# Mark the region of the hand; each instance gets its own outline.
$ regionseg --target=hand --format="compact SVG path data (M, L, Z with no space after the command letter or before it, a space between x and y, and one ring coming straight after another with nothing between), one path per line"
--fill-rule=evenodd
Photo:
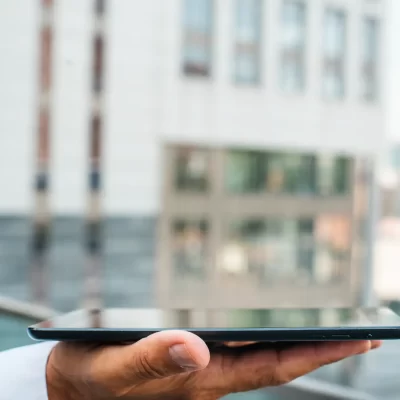
M183 331L166 331L157 333L131 345L102 345L67 343L58 343L52 352L47 365L47 386L50 400L154 400L158 399L181 400L216 400L230 393L241 392L285 384L322 366L336 362L348 357L365 353L372 349L380 346L379 342L364 341L356 342L332 342L271 346L262 345L239 347L235 344L217 349L211 352L205 343L196 335Z

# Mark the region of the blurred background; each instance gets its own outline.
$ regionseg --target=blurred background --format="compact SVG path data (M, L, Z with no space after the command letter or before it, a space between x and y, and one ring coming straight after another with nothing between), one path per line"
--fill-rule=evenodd
M262 309L281 307L347 307L384 304L400 311L400 120L397 108L400 103L400 2L392 0L12 0L0 0L0 350L29 343L25 326L54 314L84 307L164 307L180 310L191 308L202 311L208 320L218 324L217 308L248 308L247 318L256 318ZM389 343L373 354L330 367L283 388L233 396L242 399L399 399L400 373L397 369L400 344Z

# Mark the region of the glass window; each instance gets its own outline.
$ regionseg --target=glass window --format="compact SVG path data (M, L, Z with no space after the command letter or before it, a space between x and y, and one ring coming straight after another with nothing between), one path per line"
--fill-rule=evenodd
M219 264L219 268L222 272L230 274L239 274L258 273L263 264L265 263L264 244L266 225L264 221L259 219L250 219L252 220L235 221L229 225L228 237L220 257Z
M315 272L317 280L321 282L337 281L341 279L349 268L351 243L351 223L349 218L344 216L324 215L318 218L316 222L315 236L316 246L316 267Z
M366 18L363 24L363 42L362 65L362 71L361 75L362 81L362 97L366 100L372 101L376 99L378 95L378 73L377 68L379 53L379 23L376 19Z
M173 259L173 264L176 275L183 278L188 275L200 277L205 274L206 266L208 229L208 223L204 220L188 220L182 219L176 221L173 225L172 247Z
M184 31L183 70L186 75L211 76L212 50L212 38L213 16L213 0L183 0L184 8Z
M281 83L283 90L290 92L300 91L304 88L305 78L305 54L306 32L306 8L302 1L292 0L287 0L283 2L281 15L282 33L281 72Z
M301 278L308 279L314 276L314 265L315 263L314 258L315 254L314 247L314 221L311 219L301 219L298 223L298 232L297 255L297 260L298 272Z
M228 239L223 250L220 264L220 268L226 273L237 274L246 274L255 278L257 282L263 284L268 283L272 285L274 281L295 279L295 275L297 266L296 260L297 256L296 245L297 247L297 221L288 219L270 219L266 220L260 219L252 219L248 220L235 221L229 225Z
M311 155L290 154L285 156L285 190L287 193L306 194L315 194L316 190L316 158Z
M265 191L272 193L315 194L316 190L317 169L316 156L304 154L267 153L251 151L231 151L228 155L226 177L226 183L228 190L232 193L255 193Z
M351 165L350 160L346 157L342 156L335 159L334 180L334 194L347 194L350 189L350 171Z
M227 156L227 164L225 180L227 189L231 193L255 193L265 190L266 184L266 173L265 154L261 152L249 151L230 151Z
M330 155L323 155L318 157L317 166L317 190L320 195L327 196L334 194L334 172L335 158Z
M351 222L349 217L338 215L323 215L315 220L311 218L296 219L286 218L256 218L232 221L229 225L226 240L218 261L218 268L223 274L246 276L263 286L269 286L278 283L292 283L307 285L313 282L324 283L334 283L342 279L348 270L350 261L351 239Z
M351 184L350 185L351 162L349 158L343 156L337 157L326 155L318 157L317 178L317 190L320 195L344 195L349 193Z
M267 222L266 243L267 261L264 267L264 273L263 280L267 283L272 283L275 281L296 281L297 257L297 221L294 219L268 219Z
M261 22L261 0L235 0L235 37L234 58L234 73L235 81L241 83L257 83L260 79L260 44Z
M303 310L299 312L299 310L285 310L284 314L281 310L270 310L270 318L269 325L278 327L299 326L319 326L319 310L309 309L311 310Z
M267 157L267 187L269 192L279 192L303 194L315 194L316 178L316 159L313 155L274 153L269 153Z
M268 192L273 193L280 193L284 192L285 188L285 159L281 153L267 153L267 181L266 183Z
M207 150L192 148L179 148L177 151L175 169L175 181L177 189L196 192L203 192L207 190L209 182L208 180L209 172L208 163L209 165L209 154Z
M343 11L332 9L328 9L325 15L323 45L323 78L322 82L323 88L323 94L326 99L337 99L343 97L345 92L345 75L346 41L346 17Z
M271 311L259 309L259 310L244 309L242 310L234 309L227 312L228 322L229 326L248 328L251 327L258 328L256 327L266 326L270 325L270 317Z

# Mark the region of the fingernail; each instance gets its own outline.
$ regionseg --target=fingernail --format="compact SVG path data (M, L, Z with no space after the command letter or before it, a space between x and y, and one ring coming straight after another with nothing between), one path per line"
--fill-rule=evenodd
M170 346L169 352L171 357L175 363L176 363L182 368L188 371L195 371L200 369L200 367L193 359L190 354L187 350L186 345L182 344L178 344L171 347Z

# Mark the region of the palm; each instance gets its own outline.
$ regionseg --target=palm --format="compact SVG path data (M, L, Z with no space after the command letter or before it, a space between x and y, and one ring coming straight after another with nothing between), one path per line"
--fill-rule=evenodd
M371 348L379 347L380 342L358 342L272 345L268 346L259 344L239 348L221 347L212 349L209 361L208 349L199 338L197 344L203 343L204 347L191 346L190 349L197 349L197 359L203 357L203 369L196 372L186 372L171 360L166 352L169 342L185 338L187 343L196 338L187 333L158 333L131 346L118 346L75 344L60 343L52 353L47 368L48 382L56 382L48 388L56 394L48 399L84 399L157 400L161 398L167 400L215 400L228 394L284 384L327 364L335 362L347 357L366 352ZM60 390L64 396L59 396Z
M140 386L133 387L126 398L130 400L143 399L150 400L162 398L167 399L193 399L212 400L220 398L230 393L249 391L271 386L278 386L289 382L303 375L307 374L324 365L335 362L349 355L350 346L358 346L359 353L366 351L365 346L360 348L361 343L342 343L342 350L338 349L339 343L295 345L291 344L272 347L261 346L238 349L222 349L212 352L210 363L206 369L198 372L177 375L170 378L164 378L162 383L153 381ZM148 395L154 392L154 397ZM160 394L160 387L164 389Z

